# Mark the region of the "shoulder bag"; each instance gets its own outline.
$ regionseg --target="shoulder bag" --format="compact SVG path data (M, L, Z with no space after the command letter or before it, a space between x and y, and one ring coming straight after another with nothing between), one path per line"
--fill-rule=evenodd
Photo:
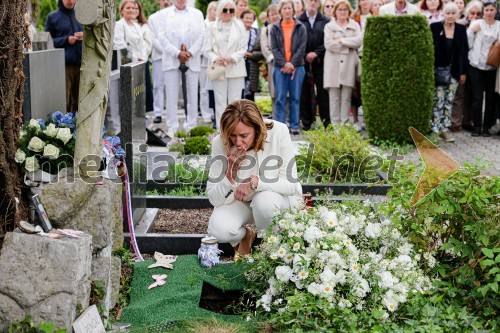
M225 77L224 76L226 69L226 67L213 62L206 70L206 74L208 79L213 81L214 80L221 80ZM216 29L211 29L212 47L213 51L217 54L219 53L217 45L215 39L215 35L214 30Z

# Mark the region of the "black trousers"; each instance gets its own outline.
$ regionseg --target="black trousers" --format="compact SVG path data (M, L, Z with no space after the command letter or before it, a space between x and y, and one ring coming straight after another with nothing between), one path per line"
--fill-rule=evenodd
M469 76L471 81L472 91L472 109L471 107L472 118L474 125L474 130L487 130L493 126L495 119L495 93L496 71L494 70L487 71L478 69L470 65L469 72ZM484 120L482 111L483 101L483 93L485 93L485 103Z
M326 126L330 124L329 104L329 92L323 88L323 63L314 62L312 66L308 63L305 64L305 77L302 85L300 105L300 119L304 129L308 130L315 121L316 111L316 105L319 105L319 110L320 118L324 125ZM316 91L314 91L314 87L316 87Z

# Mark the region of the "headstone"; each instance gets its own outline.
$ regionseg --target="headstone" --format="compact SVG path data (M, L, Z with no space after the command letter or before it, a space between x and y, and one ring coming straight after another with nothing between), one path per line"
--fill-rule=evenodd
M33 51L37 51L48 50L54 49L53 41L51 36L49 32L37 32L33 34L33 39L31 42Z
M28 234L17 231L6 234L0 256L0 332L8 331L9 322L16 322L22 320L26 315L30 315L36 326L42 322L54 322L55 326L71 330L71 326L76 317L79 308L87 308L89 303L91 284L91 265L92 253L91 249L92 237L86 234L82 235L77 239L64 237L59 239L48 238L37 234Z
M28 121L33 118L38 119L46 119L49 114L58 111L65 112L66 108L65 67L65 60L64 49L53 49L51 50L28 52L24 54L23 65L23 69L25 77L24 88L23 115L23 122Z
M119 102L121 127L120 134L122 145L125 149L126 153L126 163L129 176L132 193L145 192L146 188L147 147L145 144L147 138L146 131L145 106L145 62L135 62L121 66L120 73L120 98ZM134 199L132 203L134 222L137 222L145 211L146 205L145 199L139 200ZM126 218L123 223L127 223Z
M84 312L73 324L74 333L105 333L106 331L103 324L98 312L96 305L92 305L84 311Z

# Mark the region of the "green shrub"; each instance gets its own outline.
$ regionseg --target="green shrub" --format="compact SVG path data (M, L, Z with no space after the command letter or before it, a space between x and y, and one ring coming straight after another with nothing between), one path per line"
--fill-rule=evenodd
M271 114L272 112L272 104L271 97L260 97L255 99L255 102L262 114Z
M411 137L407 129L411 126L425 134L429 131L433 102L434 80L433 68L434 58L432 35L424 17L419 15L413 16L386 16L369 18L364 36L362 64L362 76L363 108L367 127L370 138L376 137L380 140L390 140L400 143L411 142Z
M166 174L165 181L173 183L188 183L206 182L208 179L208 170L206 170L204 165L201 165L197 168L189 165L188 161L184 160L184 161L179 160L178 163L173 163L168 165L168 173Z
M187 138L185 142L184 149L185 155L206 155L210 154L211 149L210 142L207 137L190 137L192 138Z
M388 194L389 202L382 208L384 213L400 224L401 232L409 234L409 239L420 250L423 260L423 267L428 273L441 278L443 288L483 318L494 320L500 309L500 303L498 283L500 282L500 236L498 224L500 217L500 177L481 176L479 171L487 166L479 163L473 165L467 164L413 206L409 204L423 166L417 167L412 164L403 164L396 172L392 190Z
M207 136L215 132L216 132L216 130L210 127L206 126L197 126L189 131L189 135L192 137L198 137Z
M330 126L326 128L320 126L312 130L304 132L305 139L309 142L310 145L300 147L297 159L297 166L299 177L302 181L307 183L342 182L369 182L368 178L376 179L375 170L383 165L373 167L373 163L368 163L370 159L370 150L369 141L365 139L351 126Z

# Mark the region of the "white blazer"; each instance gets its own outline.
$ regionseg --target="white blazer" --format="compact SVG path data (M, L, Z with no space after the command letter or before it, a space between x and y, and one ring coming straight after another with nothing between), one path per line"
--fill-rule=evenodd
M268 130L264 145L264 149L257 152L256 157L259 170L259 180L256 192L265 191L277 192L289 198L290 207L297 207L302 201L302 188L298 180L294 151L288 128L285 124L276 121L272 121L274 124L272 129ZM226 149L219 134L212 142L212 161L209 172L209 180L207 183L207 193L211 204L215 207L231 203L234 199L234 192L239 185L238 183L233 184L225 177L222 160L226 157ZM283 163L280 167L276 166L280 157ZM240 174L243 170L239 170L238 176L244 178Z
M246 77L247 75L244 59L247 49L247 35L243 23L237 19L232 19L226 54L220 54L220 50L219 43L223 43L221 36L217 31L219 19L218 21L210 22L207 29L203 55L208 58L208 66L215 62L215 59L220 56L225 57L230 56L234 62L227 65L225 73L225 78L231 78ZM214 43L217 48L217 53L214 49Z
M180 62L177 57L181 51L181 45L176 45L181 32L179 26L179 15L175 14L176 9L174 5L165 9L161 10L161 23L159 26L159 40L163 50L163 56L162 60L163 70L165 71L179 68ZM189 15L189 39L190 45L188 51L192 56L186 64L193 72L200 72L201 54L204 40L205 30L205 25L203 15L201 11L195 8L187 6L186 9Z
M396 15L396 11L395 2L392 2L387 4L380 7L379 11L379 15ZM407 9L407 15L414 15L421 14L420 9L416 6L412 4L407 1L406 3Z
M124 19L120 19L115 25L113 45L113 49L127 49L132 52L132 61L136 61L140 59L147 61L152 48L153 41L150 28L147 24L141 25L134 21L130 26Z

